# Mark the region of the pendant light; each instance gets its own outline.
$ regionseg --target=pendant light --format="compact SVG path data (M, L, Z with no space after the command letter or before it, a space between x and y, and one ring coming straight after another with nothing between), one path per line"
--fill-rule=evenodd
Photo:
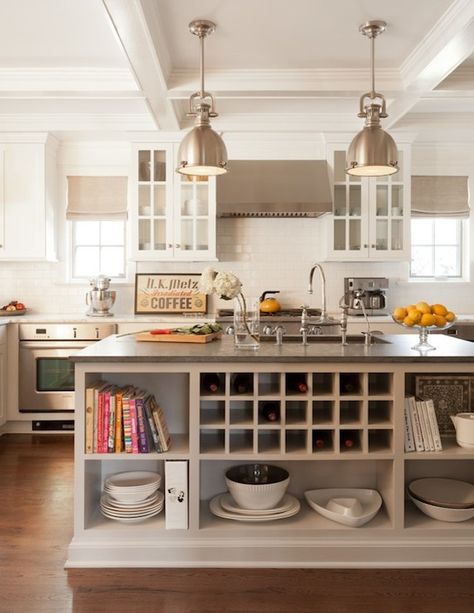
M215 31L216 26L213 22L205 20L194 20L189 25L190 32L199 37L201 50L200 69L200 90L192 94L189 101L189 108L188 117L195 117L195 126L184 138L180 145L178 153L178 165L177 172L185 175L200 176L219 175L227 172L227 153L225 145L221 137L212 128L209 121L211 117L217 117L219 113L215 112L213 96L205 90L204 81L204 39Z
M362 176L381 176L390 175L398 172L398 153L396 145L392 137L380 127L380 119L388 116L386 112L386 102L383 95L375 91L374 58L374 39L385 30L387 24L383 21L370 21L360 26L359 31L370 39L371 43L371 91L362 95L360 99L360 109L358 116L366 119L364 128L355 136L349 147L347 155L347 166L346 171L349 175ZM364 107L365 98L370 100Z

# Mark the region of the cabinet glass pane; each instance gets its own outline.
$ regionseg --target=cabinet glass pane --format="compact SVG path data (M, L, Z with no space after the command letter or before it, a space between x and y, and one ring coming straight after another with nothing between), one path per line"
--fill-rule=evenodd
M361 222L358 218L357 220L349 220L349 250L361 250Z
M379 251L384 251L388 249L388 224L387 220L376 220L376 249Z
M181 249L186 251L193 250L194 245L193 234L193 220L183 220L181 223Z
M138 175L139 181L151 181L150 170L150 151L146 150L141 150L143 151L139 151L138 158Z
M138 246L140 251L146 251L152 249L151 235L151 225L150 220L146 219L140 219L138 222L138 227L139 237Z
M181 194L181 215L186 216L208 216L208 189L207 184L197 184L199 183L188 184L182 183Z
M154 220L154 249L157 250L162 251L166 250L166 220Z
M349 215L354 216L361 216L361 185L349 185Z
M392 220L391 225L391 249L396 251L403 250L403 227L402 220Z
M344 182L346 179L345 167L346 161L346 151L336 151L334 154L334 182Z
M138 212L139 216L148 216L152 214L151 205L151 185L139 185L138 192Z
M153 214L156 216L164 216L166 213L166 185L154 185L154 209Z
M346 212L346 186L334 186L334 214L337 216L345 216Z
M153 165L154 170L153 181L166 181L166 152L161 150L155 150L154 153L154 167Z
M345 220L335 220L334 225L334 250L345 250L346 247L345 234L346 223Z
M392 188L392 200L391 204L392 210L392 216L399 216L403 215L403 186L393 185Z
M196 250L209 250L208 237L208 221L204 219L200 219L196 221Z
M376 216L388 216L388 185L376 185Z

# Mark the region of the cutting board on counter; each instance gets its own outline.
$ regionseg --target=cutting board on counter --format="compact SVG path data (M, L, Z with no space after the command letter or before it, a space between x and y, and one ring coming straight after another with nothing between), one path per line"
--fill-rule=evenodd
M151 334L146 332L137 334L135 338L138 341L165 342L186 343L207 343L220 338L223 332L218 332L207 334L187 334L183 333L159 334Z

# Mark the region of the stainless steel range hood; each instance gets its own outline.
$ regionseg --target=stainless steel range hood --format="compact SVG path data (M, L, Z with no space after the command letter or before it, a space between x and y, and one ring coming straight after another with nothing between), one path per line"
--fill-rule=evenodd
M332 200L327 165L325 160L234 160L229 162L229 172L217 178L217 217L316 217L332 211Z

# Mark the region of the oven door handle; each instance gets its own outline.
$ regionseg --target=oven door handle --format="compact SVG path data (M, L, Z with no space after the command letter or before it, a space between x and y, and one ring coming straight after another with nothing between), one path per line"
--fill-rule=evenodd
M20 349L72 349L76 351L95 343L97 341L59 341L50 340L46 341L19 341Z

